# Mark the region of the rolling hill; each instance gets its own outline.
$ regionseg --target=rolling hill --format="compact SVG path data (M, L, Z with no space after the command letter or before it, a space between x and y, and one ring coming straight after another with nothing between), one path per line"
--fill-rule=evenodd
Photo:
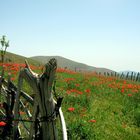
M19 55L9 52L6 52L5 59L6 64L7 62L18 63L24 63L25 62L25 58L29 63L29 64L33 65L37 65L37 66L41 64L39 62L29 58Z
M39 56L29 57L29 58L16 54L9 52L7 52L5 58L5 62L21 63L24 63L25 59L28 60L29 64L38 66L41 65L42 65L48 62L51 58L55 58L57 59L58 67L65 68L76 71L94 71L103 73L105 72L112 73L110 72L115 72L115 71L105 68L101 68L90 66L86 64L80 63L66 58L59 56Z
M65 68L72 70L81 71L94 71L103 73L104 72L110 72L108 73L113 72L115 71L105 68L99 68L87 65L82 63L76 62L72 60L59 56L33 56L35 57L30 57L30 59L37 61L40 63L43 63L44 64L50 60L48 59L55 58L57 59L58 67Z

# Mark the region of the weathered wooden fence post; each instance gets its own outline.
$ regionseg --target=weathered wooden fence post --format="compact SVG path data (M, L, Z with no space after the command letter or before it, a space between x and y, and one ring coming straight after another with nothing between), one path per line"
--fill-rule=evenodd
M42 109L41 116L42 116L42 120L44 120L44 122L42 122L43 134L43 140L57 140L57 136L56 132L57 132L55 124L55 106L53 99L52 90L52 85L55 77L55 73L57 66L56 60L55 59L51 59L49 62L49 63L46 64L44 73L42 75L39 79L38 84L38 91L40 96L40 100L39 105Z
M129 76L129 72L128 71L125 79L127 80Z
M140 73L138 72L136 77L136 81L138 81Z
M31 124L30 133L30 140L34 140L35 139L36 129L35 131L37 121L38 119L41 126L41 140L56 140L58 139L57 135L57 131L55 123L56 119L56 105L53 98L52 91L52 86L55 76L56 69L57 67L57 63L55 59L51 59L45 66L45 69L42 75L38 75L32 72L27 62L26 63L26 68L22 69L20 73L18 83L18 89L16 99L15 107L14 112L15 116L15 120L19 118L19 106L18 104L20 103L19 99L21 95L21 88L23 79L27 81L33 89L35 94L34 101L34 106L33 110L32 119L33 123ZM14 129L13 139L15 140L16 138L18 126L17 121L15 121L14 124L15 124Z
M133 75L134 73L132 71L131 76L131 80L133 80Z

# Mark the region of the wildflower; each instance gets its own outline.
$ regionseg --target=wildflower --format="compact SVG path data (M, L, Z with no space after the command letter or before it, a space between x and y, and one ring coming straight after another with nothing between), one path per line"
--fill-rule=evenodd
M2 121L0 123L0 127L2 127L6 125L6 123Z
M60 68L59 69L58 67L57 72L62 73L75 74L77 73L71 70Z
M121 90L121 93L125 93L123 92L125 91L123 87Z
M138 93L138 90L136 89L131 89L131 92L134 93Z
M72 78L65 78L65 80L64 78L65 82L69 83L70 81L74 81L76 79Z
M133 87L133 85L132 84L128 84L127 87L127 88L132 89Z
M69 90L66 91L68 95L69 94L72 92Z
M123 82L123 84L126 84L127 83L125 79Z
M79 87L81 85L79 84L75 84L76 87Z
M9 75L11 75L10 71L8 74Z
M77 94L84 94L82 92L77 90L77 92L76 90Z
M67 109L69 110L68 111L72 112L76 109L72 107L71 107Z
M131 95L133 94L128 94L129 97L133 96Z
M86 89L85 91L86 93L90 93L90 89Z
M96 123L96 120L92 119L93 120L89 120L89 122Z
M74 93L78 94L82 94L84 93L76 89L69 89L71 90L67 90L67 94Z
M10 79L13 81L16 79L13 77Z

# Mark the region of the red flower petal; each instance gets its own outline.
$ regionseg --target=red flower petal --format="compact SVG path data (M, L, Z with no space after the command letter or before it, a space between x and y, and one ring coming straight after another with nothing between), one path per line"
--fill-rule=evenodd
M131 95L133 94L128 94L129 97L133 96Z
M72 107L71 107L67 109L69 110L68 111L72 112L76 109Z
M89 120L89 122L96 123L96 120Z
M0 123L0 127L2 127L6 125L6 123L2 121Z

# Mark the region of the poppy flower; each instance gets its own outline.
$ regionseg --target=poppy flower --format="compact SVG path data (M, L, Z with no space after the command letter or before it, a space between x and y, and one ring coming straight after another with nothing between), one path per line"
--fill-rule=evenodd
M125 93L123 92L125 91L123 87L121 90L121 93Z
M79 87L81 85L79 84L75 84L76 87Z
M69 94L72 92L69 90L66 91L68 95Z
M10 79L13 81L16 79L13 77Z
M128 94L129 97L133 96L131 95L133 94Z
M90 89L86 89L85 91L86 93L90 93Z
M92 119L93 120L89 120L89 122L96 123L96 120Z
M2 127L6 125L6 123L2 121L0 123L0 127Z
M68 111L72 112L76 109L72 107L71 107L67 109L69 110Z

